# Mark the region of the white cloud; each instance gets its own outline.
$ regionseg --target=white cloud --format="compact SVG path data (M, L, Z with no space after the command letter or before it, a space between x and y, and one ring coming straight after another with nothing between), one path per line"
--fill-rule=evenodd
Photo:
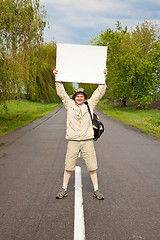
M70 43L74 37L73 31L68 28L64 27L63 25L57 24L53 22L50 22L50 28L46 30L44 35L46 43L47 42L51 42L51 41L63 43Z
M78 28L101 28L113 25L114 24L115 26L116 20L118 20L123 21L125 18L126 24L127 26L129 21L130 25L136 24L140 21L142 21L146 18L139 14L140 17L134 18L133 13L128 11L127 14L124 14L123 17L117 16L118 17L107 15L109 14L103 15L105 14L93 14L79 13L72 11L73 12L64 11L60 17L56 19L56 21L59 25L63 25Z
M160 0L146 0L144 4L144 0L85 0L41 0L41 4L44 4L49 14L50 23L51 29L46 31L45 32L45 38L48 39L55 37L55 41L67 43L77 41L78 37L83 41L90 37L93 34L105 29L109 27L113 29L115 26L116 20L120 20L123 26L133 27L145 19L152 20L156 23L160 22L159 16L160 16Z
M53 16L55 12L59 12L59 18L58 15L56 21L63 23L68 24L71 26L84 27L93 27L102 23L102 25L110 19L110 20L114 19L114 21L117 20L124 18L133 19L144 18L142 19L147 18L152 15L153 10L147 9L149 10L145 10L145 13L139 8L141 1L135 0L127 1L129 0L120 0L122 1L116 0L81 0L77 1L73 0L41 0L41 3L50 3L50 8L52 5L53 9ZM135 3L137 6L136 10L135 8ZM150 0L148 1L145 2L151 2ZM154 0L155 2L158 0Z
M41 3L44 4L50 3L51 4L62 9L65 7L66 11L67 9L68 8L76 10L74 11L93 12L103 12L112 11L117 13L122 11L123 12L126 10L133 10L133 6L136 6L143 5L143 6L156 4L160 6L160 1L158 0L145 0L145 3L144 0L129 0L131 1L125 0L77 0L79 1L73 0L41 0Z
M158 0L148 0L147 2L152 3L150 4L156 3L154 4L159 4L160 6L160 1Z
M66 11L70 9L70 10L88 12L88 13L93 12L104 12L113 11L115 12L117 11L124 12L128 10L132 4L132 1L122 0L123 1L113 0L81 0L77 1L73 0L41 0L41 2L42 4L49 3L56 7L57 7L63 11L65 10Z

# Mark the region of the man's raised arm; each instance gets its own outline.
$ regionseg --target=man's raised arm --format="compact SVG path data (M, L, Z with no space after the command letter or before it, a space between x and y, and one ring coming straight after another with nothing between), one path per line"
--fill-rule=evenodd
M92 108L93 109L94 109L99 101L103 96L105 93L107 87L106 83L104 84L99 84L97 88L93 93L91 97L88 101L90 105ZM108 68L104 69L105 79L106 81L107 73L107 69Z
M58 95L62 100L63 103L66 108L68 108L69 103L71 100L66 92L64 88L63 83L55 81L56 90ZM55 78L58 73L58 70L54 69L53 73L55 76Z

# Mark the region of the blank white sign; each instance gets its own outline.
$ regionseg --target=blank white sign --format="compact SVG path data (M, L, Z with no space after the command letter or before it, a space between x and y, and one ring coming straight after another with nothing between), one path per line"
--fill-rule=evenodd
M106 68L107 48L108 47L100 46L81 45L71 44L64 44L58 43L57 46L56 64L56 68L58 71L58 73L56 77L56 81L65 82L89 83L103 84L105 83L105 79L104 70Z

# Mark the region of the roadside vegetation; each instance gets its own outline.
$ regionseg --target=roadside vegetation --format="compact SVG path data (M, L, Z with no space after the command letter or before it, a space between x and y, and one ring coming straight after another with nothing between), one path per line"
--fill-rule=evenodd
M108 115L114 118L115 119L120 121L128 125L131 125L139 129L144 133L150 134L156 137L160 140L160 110L145 108L140 109L142 110L136 110L136 106L134 104L130 104L126 107L115 106L113 102L106 99L104 99L99 102L98 107L100 109Z
M56 42L44 43L44 29L49 25L46 12L45 7L40 4L40 0L5 0L0 6L0 106L0 114L1 134L4 134L25 124L53 110L59 100L55 87L55 78L53 74L53 70L56 65ZM104 97L121 102L121 107L117 107L107 100L103 100L99 105L106 113L119 120L142 129L154 135L159 136L159 127L160 123L159 114L159 110L152 110L148 109L148 105L154 100L160 99L160 26L149 21L145 20L140 24L138 24L131 29L127 27L123 28L118 20L115 29L107 28L98 35L92 37L89 44L108 47L107 60L108 75L107 76L107 89ZM85 88L89 98L98 85L80 83L79 86ZM64 83L64 86L69 96L73 94L74 90L72 83ZM137 105L131 105L127 106L127 100Z
M128 30L128 27L122 28L121 24L118 20L117 22L115 31L109 28L104 31L100 33L100 35L96 37L92 37L90 43L94 45L104 46L108 46L107 61L108 74L107 77L107 84L108 88L106 92L106 97L116 100L121 101L123 107L125 107L127 100L129 100L135 103L138 109L139 109L145 106L146 108L151 103L153 99L160 97L160 31L160 27L158 24L154 24L150 21L145 20L141 24L137 24L134 28Z
M48 25L45 7L40 5L40 0L5 0L0 6L0 83L0 103L6 107L6 100L25 98L28 100L39 102L43 101L46 102L56 102L59 98L56 93L55 86L55 79L53 73L56 63L56 43L53 42L49 43L44 43L44 28ZM65 87L69 95L74 92L72 83L65 83Z
M27 124L34 120L38 119L49 113L59 106L60 106L61 103L41 103L33 102L25 100L13 100L11 101L7 101L6 103L8 111L4 110L2 105L0 105L0 136L1 136Z

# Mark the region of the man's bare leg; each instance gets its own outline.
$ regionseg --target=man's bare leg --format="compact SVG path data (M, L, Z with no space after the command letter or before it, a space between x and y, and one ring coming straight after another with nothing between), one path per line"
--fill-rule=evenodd
M71 173L73 172L66 170L64 170L63 181L63 187L67 187L68 185L69 180L71 176Z
M63 185L60 191L56 196L57 199L62 199L62 198L67 196L68 195L67 192L67 188L69 180L71 176L71 171L64 170L66 171L64 171L63 180Z
M92 171L90 171L90 175L92 182L94 186L94 195L93 196L99 200L103 200L104 198L104 197L100 192L98 186L98 178L96 170Z
M96 170L92 171L90 171L90 175L93 185L98 185L98 179Z

